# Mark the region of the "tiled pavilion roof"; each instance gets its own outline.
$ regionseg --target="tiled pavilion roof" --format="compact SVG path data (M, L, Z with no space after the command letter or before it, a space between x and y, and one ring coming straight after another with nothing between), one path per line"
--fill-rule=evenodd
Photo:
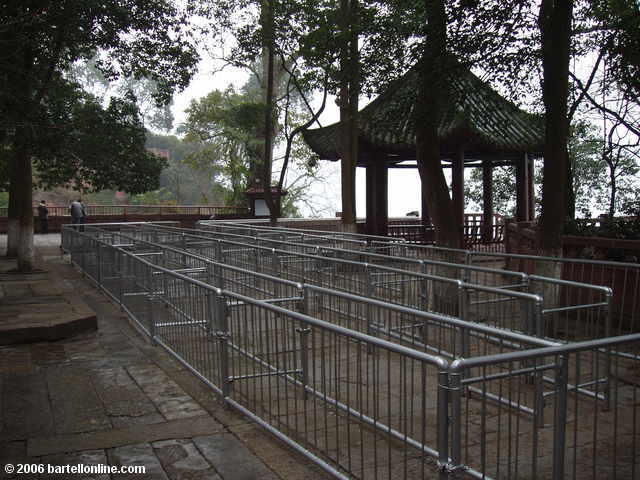
M460 68L451 78L451 100L439 126L441 149L443 160L448 160L458 149L460 144L464 146L466 161L485 159L499 161L520 158L523 153L537 154L542 151L544 132L542 118L524 111L502 97L498 93L468 70ZM374 151L387 152L389 163L415 159L416 138L412 112L415 106L419 78L417 69L413 69L392 84L389 89L361 110L359 116L359 145L360 149L359 164L366 163ZM303 132L304 139L315 153L322 159L339 160L339 122L322 128L310 129Z

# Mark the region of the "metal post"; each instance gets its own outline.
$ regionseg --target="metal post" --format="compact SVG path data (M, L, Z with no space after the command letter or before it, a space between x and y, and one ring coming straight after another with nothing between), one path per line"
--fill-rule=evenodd
M373 298L374 289L373 280L369 266L365 265L364 269L365 283L365 297L369 298ZM371 303L367 302L366 306L367 326L367 334L377 337L376 332L372 325L373 319L373 307ZM367 349L368 353L373 353L373 347L369 342Z
M149 332L153 346L157 344L156 334L155 317L155 310L154 305L156 294L155 296L153 268L148 266L147 271L151 277L148 280L148 286L149 292L147 298L149 303L148 306L149 323L148 321L149 328Z
M304 400L307 400L308 396L307 390L307 386L309 382L309 356L308 337L311 332L310 328L300 327L296 329L300 336L300 344L301 366L300 380L302 383L302 395Z
M461 406L463 389L462 388L462 376L461 372L454 372L449 374L449 383L450 381L449 391L451 407L451 418L450 422L451 428L451 470L455 471L461 467L461 456L462 440L461 433L462 429L461 424L461 417L462 413Z
M449 437L448 433L449 419L449 414L448 410L449 404L449 374L445 371L438 372L437 411L437 434L438 456L437 462L438 466L440 480L447 480L449 477L449 463L448 444Z
M104 288L102 280L103 279L102 264L102 251L101 244L96 240L96 257L97 267L96 280L98 284L98 288L104 292Z
M544 389L544 383L543 372L539 370L535 371L533 380L534 386L534 406L535 418L537 421L537 427L543 428L545 423L544 410L545 406ZM537 368L542 365L542 361L540 358L536 358L533 362Z
M216 290L212 289L209 289L206 294L207 310L207 314L208 320L206 329L207 331L207 335L213 334L216 330L216 325L215 320L217 313L217 299ZM209 263L207 266L207 280L208 284L213 286L215 282L215 268L213 264Z
M122 251L116 249L115 254L117 261L117 267L119 272L118 287L118 300L122 310L123 304L124 275L125 264L124 259L126 258L126 254Z
M282 279L283 277L281 270L281 265L280 258L274 249L272 249L272 275ZM274 294L276 298L282 297L282 286L279 281L275 283L274 290Z
M421 295L423 300L422 307L423 311L429 311L429 297L428 280L427 278L423 278L420 283ZM421 266L420 270L422 274L427 274L427 264L421 260Z
M298 290L298 295L302 298L298 303L298 308L301 314L309 315L309 290L307 286L299 285Z
M567 389L569 361L567 355L558 357L558 365L556 375L555 389L557 398L556 403L554 423L553 456L553 479L564 479L564 466L565 460L566 438L567 404Z
M222 262L222 245L219 239L214 245L216 246L214 247L215 253L215 260L219 262ZM219 287L222 288L222 286Z
M603 395L604 395L604 410L607 411L611 409L611 389L612 367L612 356L611 347L610 345L606 347L606 357L605 361L606 365L606 378ZM610 290L607 294L605 313L606 318L605 323L605 338L609 338L611 335L612 309L611 310L612 293Z
M221 290L217 290L215 295L216 303L216 311L215 320L218 327L216 334L219 342L220 364L220 376L222 387L222 392L223 400L227 409L231 408L228 402L232 388L232 380L230 374L230 353L229 342L230 336L228 321L226 311L226 301Z
M469 316L470 310L470 295L469 291L466 287L462 286L458 289L460 317L463 320L470 320ZM467 359L470 355L469 353L470 345L469 330L466 328L460 328L460 356Z
M86 277L86 246L85 242L84 233L83 235L79 237L81 241L80 243L81 247L80 249L81 253L81 269L83 277Z

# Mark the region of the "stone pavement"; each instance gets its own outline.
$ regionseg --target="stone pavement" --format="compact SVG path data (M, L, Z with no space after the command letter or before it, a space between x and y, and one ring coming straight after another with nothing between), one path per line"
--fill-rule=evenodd
M59 255L59 234L36 239L37 252L44 267L81 294L81 298L96 315L98 330L55 341L0 346L0 478L33 479L65 478L182 480L191 479L323 479L328 477L320 469L288 448L262 429L235 412L224 408L216 396L180 364L160 348L152 346L130 324L126 316L91 285ZM6 464L18 465L26 463L52 469L54 465L145 466L146 474L7 473ZM0 286L12 281L2 277ZM0 253L5 241L0 235Z
M36 273L24 274L12 272L15 268L15 260L0 257L0 345L28 342L56 340L76 334L95 330L97 326L96 315L82 300L70 283L61 277L44 262L44 256L48 259L60 259L60 235L38 235L37 243L38 247L37 258L39 269ZM5 251L5 236L0 236L0 253Z

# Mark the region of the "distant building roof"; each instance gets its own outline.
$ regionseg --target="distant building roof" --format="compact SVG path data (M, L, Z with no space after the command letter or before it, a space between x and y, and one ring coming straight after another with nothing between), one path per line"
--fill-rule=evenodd
M147 147L146 149L150 152L156 155L167 159L168 160L172 159L171 158L171 154L170 150L153 147Z
M469 160L486 158L501 160L518 157L523 153L541 153L544 141L543 117L525 112L509 101L500 96L493 88L466 69L460 67L451 77L451 98L447 105L439 127L442 159L450 158L460 145L464 145L465 157ZM415 68L395 82L382 94L359 112L359 164L366 163L374 150L389 154L388 163L415 159L416 131L413 119L420 72ZM321 159L336 160L340 158L340 122L321 128L303 131L303 137L311 148Z

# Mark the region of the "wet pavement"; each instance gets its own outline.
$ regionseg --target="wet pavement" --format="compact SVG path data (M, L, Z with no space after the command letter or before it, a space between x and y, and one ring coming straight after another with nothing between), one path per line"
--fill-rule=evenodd
M133 328L124 314L68 264L68 260L59 254L60 235L35 236L39 265L49 277L37 288L46 301L34 302L34 290L23 286L37 283L34 279L0 274L0 318L0 322L15 321L16 312L24 322L56 309L68 308L72 316L74 305L63 306L63 292L72 293L78 308L95 316L97 329L73 331L65 338L0 346L0 478L35 479L63 478L184 480L189 479L323 479L327 475L241 415L224 407L214 393L159 347L153 346ZM143 466L146 473L106 473L106 467ZM86 473L69 473L67 465L82 465ZM12 261L2 258L0 272L8 270ZM0 253L4 248L5 236L0 236ZM26 468L27 472L19 473L12 469ZM87 466L97 467L88 474Z

